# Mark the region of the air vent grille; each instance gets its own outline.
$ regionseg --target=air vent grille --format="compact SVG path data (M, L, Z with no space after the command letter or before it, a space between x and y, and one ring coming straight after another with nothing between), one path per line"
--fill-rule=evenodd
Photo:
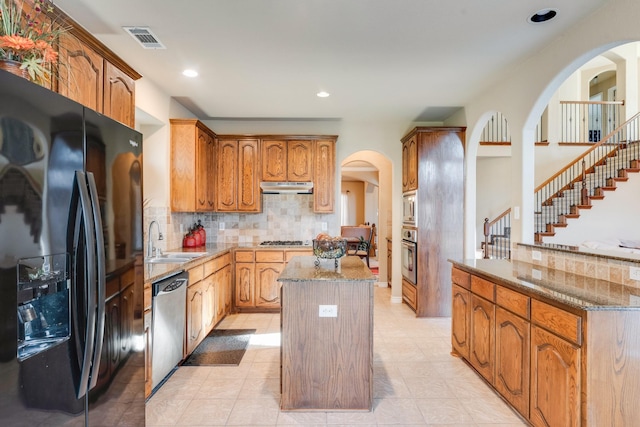
M146 49L167 49L158 39L152 32L149 27L122 27L127 32L139 43Z

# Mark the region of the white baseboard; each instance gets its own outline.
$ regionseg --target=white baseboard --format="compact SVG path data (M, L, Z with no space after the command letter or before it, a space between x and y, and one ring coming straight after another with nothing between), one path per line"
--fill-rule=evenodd
M402 297L400 296L401 297L392 296L391 299L391 303L396 303L401 304L402 302Z
M377 283L378 287L384 288L388 287L388 283L386 282L379 282Z

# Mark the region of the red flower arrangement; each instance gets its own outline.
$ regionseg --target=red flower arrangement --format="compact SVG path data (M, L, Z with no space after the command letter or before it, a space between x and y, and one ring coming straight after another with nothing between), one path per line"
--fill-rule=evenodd
M34 81L45 82L49 80L52 66L57 63L58 54L53 45L57 39L65 30L62 26L57 24L52 17L53 7L49 0L33 0L33 6L29 12L23 10L24 0L0 0L0 59L11 60L21 63L20 69L26 69L30 79Z

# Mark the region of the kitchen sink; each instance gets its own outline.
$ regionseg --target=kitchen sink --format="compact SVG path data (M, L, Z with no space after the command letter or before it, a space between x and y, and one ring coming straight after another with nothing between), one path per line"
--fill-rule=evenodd
M187 262L202 256L207 255L207 252L166 252L159 256L155 257L150 257L145 259L145 263L155 264L166 263L178 264Z

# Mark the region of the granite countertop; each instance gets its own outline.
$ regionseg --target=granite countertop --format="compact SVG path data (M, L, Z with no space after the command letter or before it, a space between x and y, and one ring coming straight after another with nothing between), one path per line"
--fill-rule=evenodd
M249 244L242 244L234 243L232 244L208 244L204 247L186 248L178 248L165 251L165 253L190 252L206 252L207 254L184 263L145 263L144 276L145 282L154 282L202 264L225 253L233 249L268 250L311 250L311 245L282 245L276 246Z
M364 262L358 257L354 256L344 256L338 260L338 266L336 269L334 259L320 259L320 265L316 267L315 263L317 259L315 256L298 256L293 258L287 264L285 268L278 278L279 282L327 281L375 281L376 279Z
M536 294L582 310L594 310L623 309L640 310L640 289L626 286L603 280L539 266L519 261L476 259L459 261L450 260L453 265L465 271L476 274L505 285L517 291L530 294Z

